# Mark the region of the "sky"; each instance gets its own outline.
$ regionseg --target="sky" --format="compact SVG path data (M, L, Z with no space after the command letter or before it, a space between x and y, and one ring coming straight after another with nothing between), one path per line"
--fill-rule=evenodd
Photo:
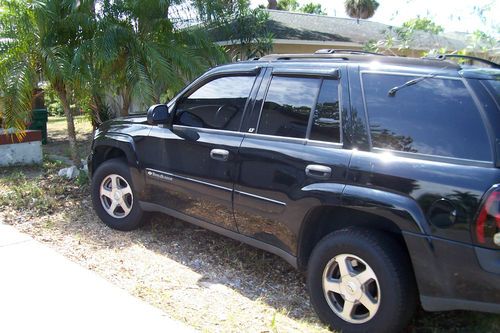
M444 27L445 32L452 32L456 31L465 32L472 32L478 29L499 36L498 31L500 28L500 0L410 0L377 0L380 4L375 14L370 20L390 25L400 26L404 22L417 16L430 18L436 23ZM328 16L348 17L345 12L343 0L297 0L301 5L312 2L321 4L326 10ZM483 23L476 13L474 13L474 6L483 6L485 5L491 5L490 10L484 14L486 19ZM251 0L253 7L262 4L267 5L267 0Z

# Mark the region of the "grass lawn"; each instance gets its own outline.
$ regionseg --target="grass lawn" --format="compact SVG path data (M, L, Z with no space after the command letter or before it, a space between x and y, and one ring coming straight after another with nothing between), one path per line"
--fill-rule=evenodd
M50 246L70 259L95 272L132 294L161 309L174 318L182 321L204 332L329 332L318 320L309 303L304 278L280 258L235 241L162 215L154 215L150 223L136 231L125 233L109 229L93 213L88 182L83 178L71 181L58 177L56 172L64 165L46 158L42 167L0 168L0 219ZM427 313L420 309L406 332L500 332L500 316L496 315L462 311ZM46 154L68 156L65 135L65 119L51 117L48 124L49 142L44 148ZM80 117L76 121L80 152L82 157L88 153L92 127Z
M47 126L48 136L48 144L42 147L46 155L61 156L70 159L69 146L66 133L67 132L66 117L49 117ZM74 120L75 122L75 128L78 142L77 145L79 157L83 159L89 154L92 135L92 127L90 122L83 116L75 116Z

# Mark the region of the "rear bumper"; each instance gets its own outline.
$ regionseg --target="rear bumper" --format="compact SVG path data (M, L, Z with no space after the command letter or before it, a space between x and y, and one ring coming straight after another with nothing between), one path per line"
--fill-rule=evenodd
M500 313L500 251L478 248L471 245L405 232L404 235L412 261L423 308L428 311L467 310Z

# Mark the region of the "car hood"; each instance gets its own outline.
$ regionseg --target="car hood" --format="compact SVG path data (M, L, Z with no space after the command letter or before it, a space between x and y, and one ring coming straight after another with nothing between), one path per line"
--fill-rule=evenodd
M147 129L148 133L151 127L147 122L147 118L146 114L139 114L141 115L136 115L125 117L116 118L105 122L96 130L94 137L96 137L105 133L121 133L129 135L137 135L137 132L143 132Z

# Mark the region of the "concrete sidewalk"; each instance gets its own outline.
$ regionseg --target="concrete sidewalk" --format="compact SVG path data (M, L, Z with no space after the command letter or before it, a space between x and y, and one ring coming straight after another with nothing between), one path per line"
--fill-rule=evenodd
M25 332L109 332L194 332L194 330L169 318L161 311L130 295L125 291L111 284L93 272L85 269L65 258L46 246L0 222L0 332L10 333Z

